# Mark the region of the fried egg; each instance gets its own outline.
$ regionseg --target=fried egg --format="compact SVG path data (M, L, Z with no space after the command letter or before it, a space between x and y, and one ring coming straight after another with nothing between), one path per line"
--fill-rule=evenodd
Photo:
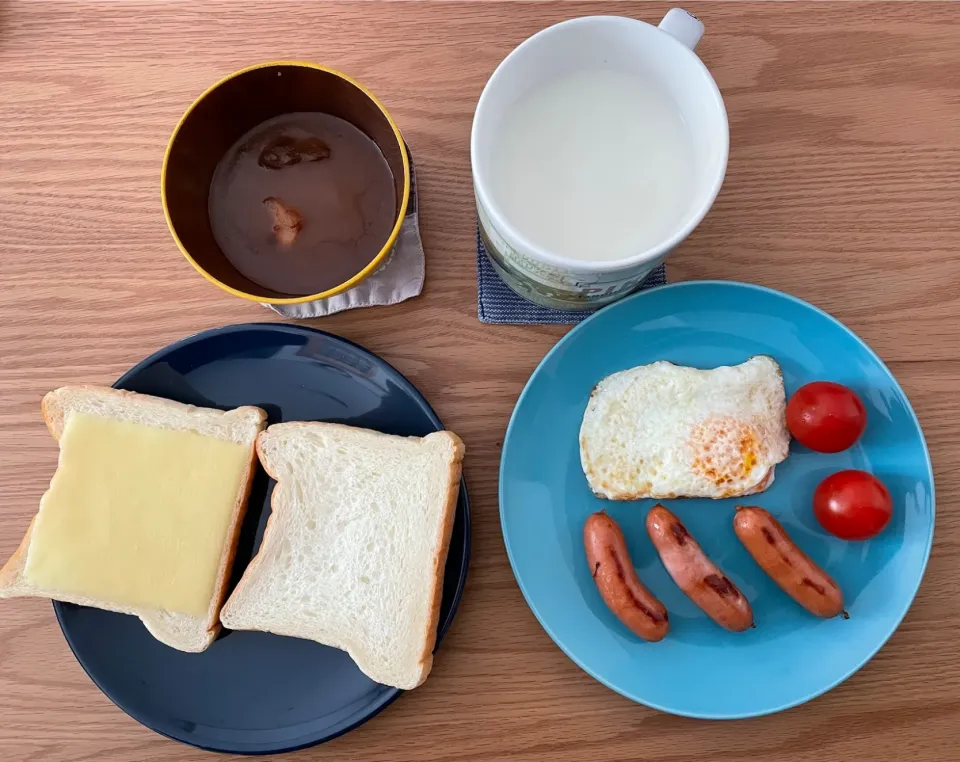
M773 481L775 466L787 457L790 437L785 422L785 393L780 366L769 356L756 356L739 365L703 370L661 361L615 373L601 380L592 393L583 418L579 439L581 464L590 487L597 496L613 500L692 497L719 498L744 496L765 490Z

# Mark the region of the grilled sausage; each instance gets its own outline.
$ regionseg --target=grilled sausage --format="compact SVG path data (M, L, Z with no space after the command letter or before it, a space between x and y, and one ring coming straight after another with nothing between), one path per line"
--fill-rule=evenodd
M639 581L629 555L623 533L617 523L602 510L588 517L584 526L584 544L591 573L605 603L623 624L635 634L647 641L660 641L669 631L668 613L662 603Z
M753 615L748 601L733 583L713 564L677 517L661 505L657 505L647 514L646 529L667 571L683 592L720 626L732 631L743 631L753 626Z
M810 559L792 540L779 522L766 509L750 506L738 506L734 521L734 529L737 536L757 563L781 588L806 610L817 616L827 618L844 613L843 593L833 579Z

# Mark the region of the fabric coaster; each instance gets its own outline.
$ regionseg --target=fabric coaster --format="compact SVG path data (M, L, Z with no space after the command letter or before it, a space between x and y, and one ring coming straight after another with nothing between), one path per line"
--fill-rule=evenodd
M488 259L482 239L478 230L477 242L478 317L481 322L493 324L577 324L593 314L597 310L573 311L560 310L541 306L528 301L509 288L499 277ZM661 265L653 269L637 290L666 284L665 266Z
M351 289L328 298L300 304L263 304L268 308L288 318L317 318L354 308L395 304L419 295L423 287L425 276L425 255L419 229L416 172L408 149L411 172L411 188L408 206L394 249L380 268Z

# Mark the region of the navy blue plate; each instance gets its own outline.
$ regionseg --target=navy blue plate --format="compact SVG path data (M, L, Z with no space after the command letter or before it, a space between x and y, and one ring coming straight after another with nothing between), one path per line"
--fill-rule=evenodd
M171 649L150 636L138 618L64 603L54 603L59 622L73 653L96 685L121 709L146 726L166 736L208 750L253 754L288 751L320 743L349 731L378 713L402 692L376 683L362 674L345 652L308 641L254 632L225 632L204 654L190 654ZM398 435L422 436L444 427L418 390L390 365L368 351L341 338L310 328L273 324L247 324L206 331L173 344L142 361L117 381L115 387L214 408L256 405L267 411L270 424L290 420L319 420L337 422ZM462 483L445 574L437 642L451 625L466 579L470 540L468 498ZM239 543L231 586L235 584L258 547L270 509L271 480L258 469Z

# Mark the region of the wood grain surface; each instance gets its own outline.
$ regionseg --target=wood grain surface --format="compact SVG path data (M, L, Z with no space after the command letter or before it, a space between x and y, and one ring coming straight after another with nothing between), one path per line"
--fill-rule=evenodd
M56 450L38 415L41 394L67 382L109 383L142 357L187 334L227 323L276 319L270 312L222 293L197 276L177 251L165 227L159 200L159 173L165 142L182 111L209 83L246 64L276 58L303 58L337 66L365 82L385 101L402 128L418 163L428 275L423 296L400 306L358 310L316 323L372 349L408 375L468 446L467 476L474 516L473 562L462 606L428 682L356 732L289 758L364 761L610 760L818 762L832 760L960 760L960 564L960 429L960 14L955 4L691 3L708 30L698 50L725 95L732 128L728 177L713 211L669 261L669 279L739 278L788 291L833 313L870 342L897 375L919 414L933 455L939 501L934 552L914 607L887 646L858 674L829 694L786 713L750 721L709 723L662 715L618 696L580 671L548 638L523 601L503 549L496 496L499 449L512 406L535 365L567 328L481 325L476 318L474 227L467 137L476 100L493 67L521 40L550 23L588 13L621 13L657 23L668 3L506 3L68 2L27 0L0 6L0 558L13 552L55 466ZM5 760L203 760L210 755L163 739L124 715L97 690L70 654L47 601L19 600L0 604L0 755Z

